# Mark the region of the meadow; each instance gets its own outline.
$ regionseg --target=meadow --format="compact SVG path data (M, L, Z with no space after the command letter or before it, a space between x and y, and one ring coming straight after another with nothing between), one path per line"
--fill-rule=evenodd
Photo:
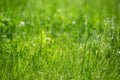
M120 80L120 0L10 0L0 0L0 80Z

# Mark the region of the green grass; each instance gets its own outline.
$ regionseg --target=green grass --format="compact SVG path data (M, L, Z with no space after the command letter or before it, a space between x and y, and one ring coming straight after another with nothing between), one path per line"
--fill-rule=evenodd
M0 3L0 80L119 80L120 78L120 23L119 25L120 19L120 1L118 0L73 0L32 0L15 0L11 2L10 0L1 0Z

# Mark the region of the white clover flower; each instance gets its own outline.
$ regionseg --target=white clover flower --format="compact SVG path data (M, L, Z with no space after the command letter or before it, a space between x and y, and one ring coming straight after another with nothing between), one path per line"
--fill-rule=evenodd
M20 26L22 27L25 26L25 22L23 21L21 21L19 25Z
M45 38L46 41L50 41L52 39L48 37Z

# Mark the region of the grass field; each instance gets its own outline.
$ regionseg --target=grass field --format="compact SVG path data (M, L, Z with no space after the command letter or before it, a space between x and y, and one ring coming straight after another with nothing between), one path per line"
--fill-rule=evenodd
M0 0L0 80L120 80L120 0Z

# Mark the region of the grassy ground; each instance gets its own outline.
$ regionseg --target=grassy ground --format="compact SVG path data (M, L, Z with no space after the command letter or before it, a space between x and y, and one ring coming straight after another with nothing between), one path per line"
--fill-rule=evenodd
M120 4L119 0L73 0L19 0L15 0L11 2L10 0L1 0L0 3L0 80L119 80L120 78L120 23L119 25L120 20L119 16L120 8Z

